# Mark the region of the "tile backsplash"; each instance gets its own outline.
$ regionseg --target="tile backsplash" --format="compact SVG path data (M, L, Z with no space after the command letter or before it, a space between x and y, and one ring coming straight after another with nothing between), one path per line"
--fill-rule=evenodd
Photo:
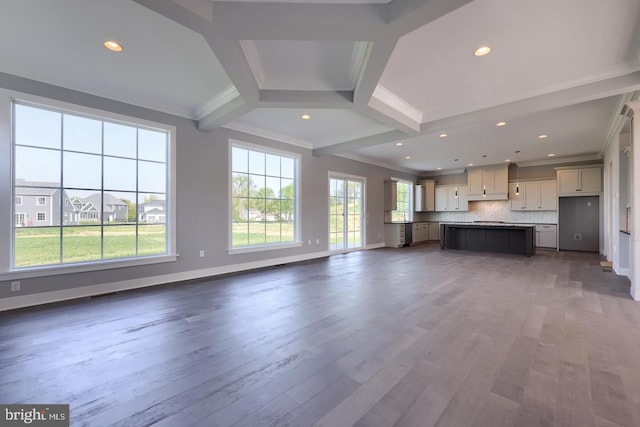
M414 213L414 221L462 222L483 221L499 221L515 223L546 223L557 224L558 215L556 211L510 211L510 202L508 201L481 201L469 202L469 211L463 212L441 212L419 213Z

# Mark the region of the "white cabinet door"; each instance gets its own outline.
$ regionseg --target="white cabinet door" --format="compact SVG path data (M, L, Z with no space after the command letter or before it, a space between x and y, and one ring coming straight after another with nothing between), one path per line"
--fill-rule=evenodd
M496 171L492 168L481 168L482 184L481 192L483 195L486 191L486 194L495 194L495 179Z
M439 240L439 223L435 222L432 222L428 223L428 239L432 241L436 241Z
M557 211L557 203L556 182L551 180L547 181L540 181L540 210L551 211Z
M495 169L493 188L493 192L491 193L498 194L506 194L508 191L508 167L500 167Z
M579 191L579 174L577 169L572 170L559 170L557 173L557 194L573 194Z
M384 192L385 190L384 199L384 207L385 211L397 210L397 181L388 180L384 182Z
M519 194L516 194L516 190L519 184L516 183L509 183L509 191L510 209L520 211L518 210L523 210L524 206L524 200L523 193L519 191Z
M525 182L521 185L524 191L524 197L523 210L539 210L539 182L535 181L533 182Z
M447 187L435 187L435 211L448 211L448 202L449 192Z
M586 168L584 169L580 169L580 191L583 193L587 192L592 193L597 193L601 192L601 168Z
M552 248L556 248L557 244L557 225L546 224L542 225L536 225L536 246L539 247Z
M473 169L468 171L468 194L475 196L482 196L483 190L483 173L482 169Z
M414 209L416 212L420 212L424 211L424 203L423 192L424 194L423 187L420 185L416 185L414 188Z
M468 190L467 188L463 186L464 187L457 187L458 189L458 196L456 205L454 210L459 211L468 211ZM452 187L452 191L456 190Z
M423 211L428 211L426 212L434 211L435 207L435 181L421 181L420 183L422 187L422 195Z

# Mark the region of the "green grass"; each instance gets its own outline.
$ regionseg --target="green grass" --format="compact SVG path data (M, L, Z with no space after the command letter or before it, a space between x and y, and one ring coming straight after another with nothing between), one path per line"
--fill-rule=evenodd
M286 222L281 223L277 222L235 222L232 226L232 247L236 248L254 245L293 242L295 241L294 224Z
M136 227L132 225L104 226L104 244L101 250L101 230L99 226L77 226L63 227L62 244L62 259L61 261L60 231L59 227L28 227L15 229L15 267L38 266L65 263L71 263L109 259L127 258L136 256ZM166 229L164 225L139 225L138 230L138 256L152 255L165 253L166 243Z

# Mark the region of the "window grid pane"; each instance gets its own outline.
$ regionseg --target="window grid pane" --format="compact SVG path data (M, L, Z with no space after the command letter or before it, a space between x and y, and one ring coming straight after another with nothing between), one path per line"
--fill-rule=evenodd
M295 170L297 161L292 157L275 153L260 151L246 147L233 145L231 151L232 155L231 186L231 248L239 248L293 242L297 240L295 223L296 217L296 185Z
M166 254L168 249L166 224L169 132L162 129L151 129L130 124L125 125L94 117L88 118L16 102L14 128L15 171L13 192L15 197L13 245L14 249L13 268L18 268L119 259ZM33 122L46 119L46 126L32 126Z

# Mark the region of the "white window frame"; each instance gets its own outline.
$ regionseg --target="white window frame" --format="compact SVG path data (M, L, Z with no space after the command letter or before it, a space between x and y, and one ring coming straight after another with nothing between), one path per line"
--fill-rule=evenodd
M41 206L46 206L46 197L42 196L37 196L36 199L36 205Z
M228 195L227 199L228 205L228 245L227 254L238 254L271 250L283 249L302 246L301 233L300 234L302 217L300 205L301 169L301 156L297 153L277 149L233 139L229 139L228 144ZM295 170L294 177L295 183L294 238L294 242L273 243L234 248L232 246L233 209L232 196L233 173L232 160L232 148L235 146L249 150L258 151L270 154L289 157L295 159Z
M414 185L413 181L401 178L391 177L391 180L397 181L399 183L405 183L409 185L408 191L409 203L408 210L408 214L406 219L401 221L395 221L392 219L392 222L398 223L411 222L413 221L414 203L414 195L413 197L414 189ZM393 218L393 211L391 211L392 218Z
M178 258L176 243L176 127L148 120L52 99L0 88L0 160L0 170L13 170L12 106L14 101L57 110L64 113L77 114L129 125L159 129L169 132L167 159L167 213L166 231L167 249L166 254L107 260L101 260L72 264L58 264L42 266L13 268L13 236L15 205L11 204L8 208L0 208L0 230L0 242L8 242L0 245L0 281L83 272L97 271L116 268L173 262ZM7 200L14 196L14 177L10 174L0 174L0 198Z

